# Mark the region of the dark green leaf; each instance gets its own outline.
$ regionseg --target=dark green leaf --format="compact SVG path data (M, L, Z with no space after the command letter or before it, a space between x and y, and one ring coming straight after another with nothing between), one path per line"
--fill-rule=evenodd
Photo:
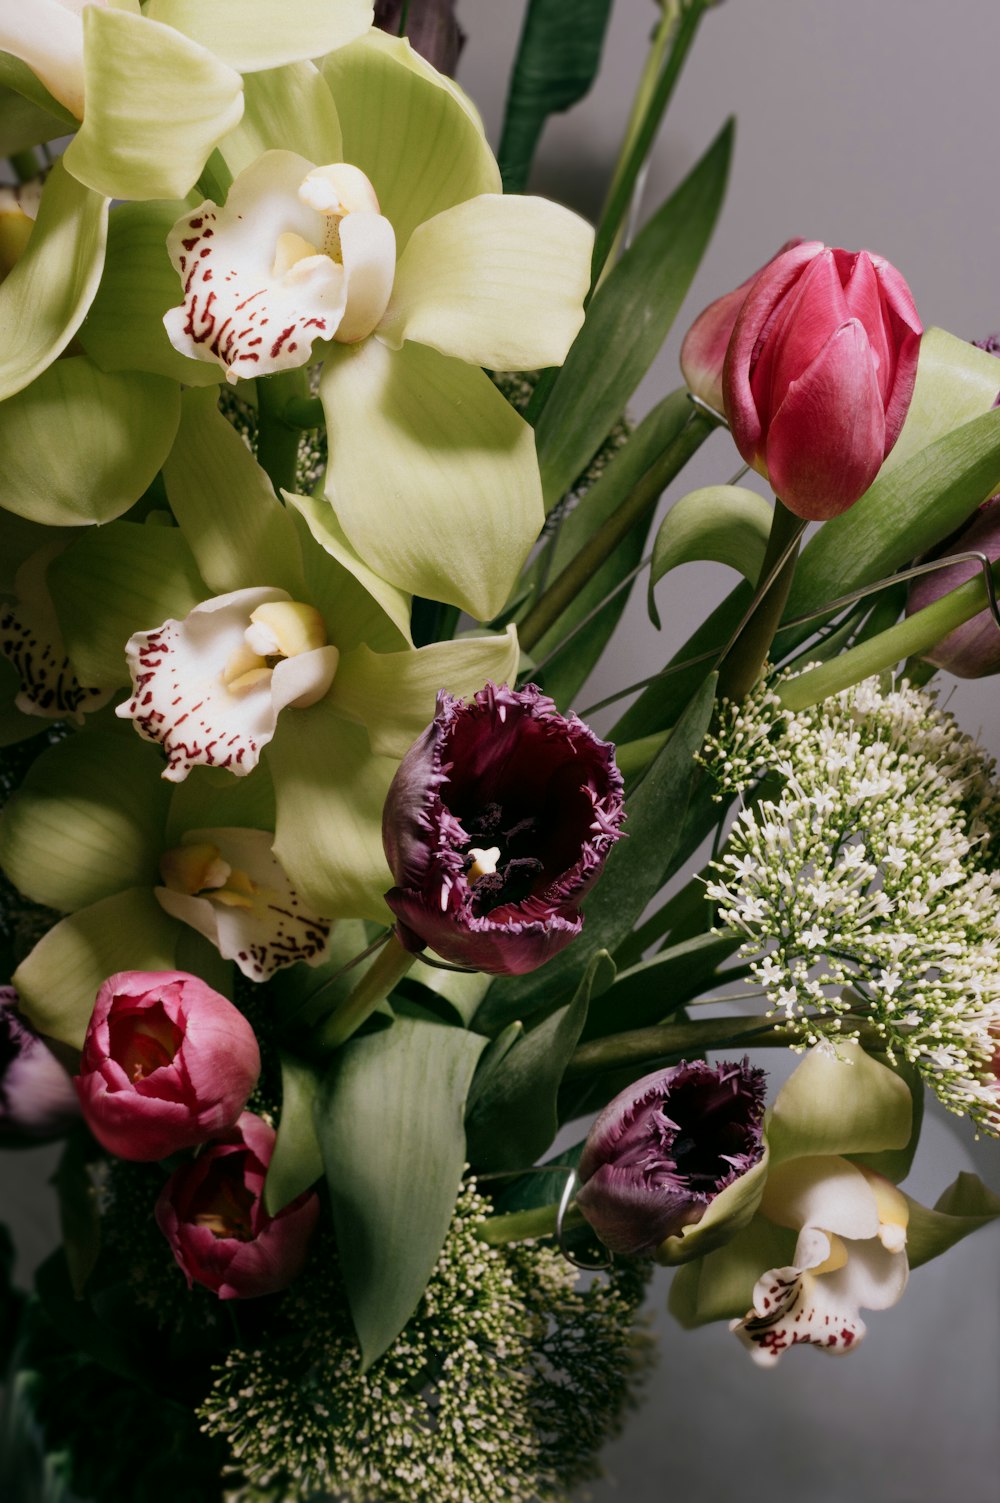
M500 1070L504 1060L514 1045L524 1035L524 1026L520 1020L514 1020L494 1038L490 1040L481 1057L469 1091L467 1106L467 1120L471 1117L482 1095L492 1088L494 1078Z
M582 1038L587 1040L630 1029L648 1026L659 1022L715 983L717 967L739 947L740 939L727 935L701 934L668 948L620 973L613 984L592 1006Z
M552 1173L533 1172L515 1180L496 1197L496 1209L498 1213L506 1214L553 1204L559 1201L566 1183L566 1174L560 1166L567 1168L576 1168L582 1153L585 1139L545 1161L545 1168L552 1167Z
M80 1298L99 1255L101 1238L97 1190L90 1169L93 1147L88 1133L81 1129L67 1139L51 1182L57 1193L64 1252L74 1296Z
M282 1088L281 1111L276 1139L264 1186L264 1202L266 1211L273 1216L322 1177L324 1166L314 1118L314 1104L320 1088L320 1078L307 1064L285 1053L280 1055Z
M338 1247L351 1310L366 1369L391 1345L417 1307L444 1242L454 1208L465 1160L464 1113L467 1093L485 1039L457 1028L400 1017L389 1030L353 1039L339 1050L317 1103L317 1130L327 1174Z
M505 192L522 192L526 185L536 146L547 117L552 113L565 111L584 97L589 90L598 68L612 0L579 0L568 6L565 0L529 0L512 74L498 156Z

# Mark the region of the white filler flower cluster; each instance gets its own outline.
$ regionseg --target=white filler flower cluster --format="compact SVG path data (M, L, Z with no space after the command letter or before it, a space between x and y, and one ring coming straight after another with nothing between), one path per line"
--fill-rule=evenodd
M772 691L761 689L741 706L726 708L721 731L706 745L702 759L727 793L741 792L764 772L777 774L739 814L707 888L722 927L745 939L741 949L770 1003L800 1043L851 1032L860 1021L878 1032L890 1054L910 1061L951 1111L968 1115L989 1133L1000 1134L1000 794L992 761L925 692L904 684L890 689L873 678L798 714L781 712Z

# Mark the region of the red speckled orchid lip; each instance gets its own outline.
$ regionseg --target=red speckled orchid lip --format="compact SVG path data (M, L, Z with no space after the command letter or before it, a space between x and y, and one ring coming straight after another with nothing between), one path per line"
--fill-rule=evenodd
M622 781L610 747L574 715L563 716L535 685L516 690L489 684L466 703L439 693L436 719L403 760L390 789L383 816L383 842L396 883L386 900L398 918L402 941L418 949L427 944L447 960L497 973L518 973L534 969L564 948L583 926L579 903L598 876L623 820Z
M110 700L115 690L82 686L65 651L57 615L46 581L47 566L67 545L58 541L34 553L19 568L14 580L14 600L0 604L0 655L9 661L20 679L20 688L14 703L22 713L49 719L69 718L82 725L85 713L100 709Z
M199 845L214 847L219 857L210 886L193 893L159 885L154 890L162 909L207 937L225 959L234 960L244 975L256 983L269 979L277 970L301 960L315 966L325 959L333 921L313 914L292 886L271 848L272 833L240 828L188 830L181 848Z
M395 235L364 175L347 163L320 168L292 151L269 150L235 178L224 207L207 200L175 224L166 244L183 289L183 303L167 312L163 321L173 346L184 355L221 364L230 382L303 366L310 360L315 340L354 342L370 334L384 313L392 290L396 258Z
M153 630L135 633L126 644L126 655L133 683L133 696L115 710L119 718L131 718L142 737L161 744L169 760L162 777L177 783L196 765L223 767L244 776L257 765L261 748L273 738L278 714L286 707L306 707L323 697L332 683L339 656L335 646L322 646L283 659L244 689L228 685L224 676L235 655L244 650L252 612L269 603L291 601L281 589L265 587L237 591L202 602L180 622L171 618Z

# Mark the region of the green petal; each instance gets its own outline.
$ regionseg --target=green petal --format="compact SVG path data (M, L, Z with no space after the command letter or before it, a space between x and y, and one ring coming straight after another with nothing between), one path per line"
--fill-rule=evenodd
M104 374L84 355L55 361L32 384L0 404L0 497L5 508L32 520L56 526L107 522L128 510L149 487L173 444L180 412L179 391L175 383L148 373Z
M346 45L367 31L372 21L371 0L296 0L292 7L283 0L151 0L146 6L146 16L177 29L238 71L248 73L318 56Z
M190 830L210 828L241 828L268 831L275 827L275 799L272 781L266 766L260 764L250 776L235 778L227 769L195 766L181 783L168 785L172 790L166 824L164 847L169 848L181 842L183 836Z
M9 156L39 143L49 141L66 133L67 122L12 89L0 84L0 156ZM73 121L70 128L75 128L77 122Z
M239 121L243 110L242 81L238 74L178 32L140 15L90 4L84 8L85 114L82 126L63 156L68 172L97 192L123 199L171 199L185 196L196 182L212 150Z
M170 617L180 619L208 595L184 536L175 528L127 522L116 522L86 534L57 557L49 567L48 579L67 651L82 682L95 687L126 685L130 682L124 654L126 641L135 631L152 628Z
M326 58L321 66L336 103L343 133L345 160L361 168L372 181L383 213L393 224L400 252L418 225L445 209L479 194L501 192L500 174L475 111L458 89L414 54L406 38L394 38L374 29L364 38Z
M271 483L233 426L219 413L215 391L191 391L184 394L178 438L164 470L168 499L211 594L221 594L248 587L271 585L286 589L296 600L304 597L300 547L295 523L276 498Z
M790 1157L857 1154L904 1148L909 1140L912 1123L912 1107L909 1089L900 1077L868 1055L856 1042L844 1040L831 1047L824 1044L812 1048L780 1091L769 1116L767 1130L772 1166Z
M22 1008L32 1025L40 1032L77 1049L81 1048L99 987L111 975L127 969L160 971L174 969L177 945L184 927L164 913L149 888L132 888L113 895L61 921L43 937L18 968L12 979Z
M766 1146L763 1157L746 1172L723 1189L710 1203L699 1221L666 1238L657 1249L655 1256L657 1262L666 1265L684 1264L709 1253L728 1243L749 1225L761 1202L768 1174L768 1152Z
M63 351L79 327L94 296L100 278L107 234L108 201L74 179L58 161L47 179L36 223L25 251L0 288L0 401L25 387Z
M897 441L883 465L880 474L885 474L929 444L991 409L996 399L998 387L996 357L939 328L931 327L921 337L915 386L904 424Z
M791 1265L796 1242L796 1233L776 1226L762 1217L757 1217L732 1240L700 1261L684 1265L673 1278L667 1307L683 1327L690 1328L715 1321L741 1318L751 1308L754 1285L766 1270Z
M53 118L58 127L54 134L61 135L77 129L79 122L70 111L52 96L27 64L10 54L0 52L0 85L28 101L40 112ZM51 137L39 137L39 141Z
M110 216L105 270L92 306L78 338L90 357L106 371L145 370L196 386L216 385L225 378L222 368L214 363L193 361L174 350L163 326L163 314L181 300L181 283L166 251L167 234L188 206L179 201L118 205Z
M112 734L89 731L72 736L44 753L33 765L19 791L9 801L0 820L0 860L9 879L31 900L68 913L134 885L153 885L158 879L158 860L164 848L164 824L170 792L159 778L163 760L150 744Z
M340 162L343 158L342 138L336 109L326 81L314 63L303 61L253 74L244 79L244 113L240 124L223 141L219 150L234 178L267 150L278 148L292 151L319 165Z
M492 370L519 371L561 364L583 323L583 301L589 287L594 230L577 215L542 198L486 195L463 202L434 216L415 229L397 267L390 306L379 328L380 337L397 349L407 338Z
M907 1250L911 1267L916 1267L936 1257L978 1228L1000 1217L1000 1197L983 1184L976 1174L962 1172L937 1201L932 1210L908 1198L910 1218L907 1230Z
M300 517L303 536L303 565L307 582L307 597L321 611L339 648L346 650L363 642L380 651L390 651L410 643L411 597L383 579L368 566L349 543L334 512L322 497L302 497L283 491L284 498ZM319 551L308 543L305 534L319 545Z
M276 836L273 849L294 887L320 912L330 917L368 917L387 924L392 920L381 896L393 885L381 843L381 810L398 762L372 755L366 731L345 721L326 700L306 710L284 712L266 755L274 782L277 805Z
M365 560L399 588L462 607L480 621L500 611L543 522L542 499L531 430L480 370L413 343L393 352L371 338L360 346L332 349L324 366L320 388L331 446L326 490L348 539Z
M330 694L330 702L351 719L367 727L373 752L378 756L402 758L435 715L437 692L442 689L459 698L469 697L482 688L488 679L498 684L516 681L519 653L515 627L510 627L504 635L470 637L431 644L420 649L380 655L363 646L342 656Z

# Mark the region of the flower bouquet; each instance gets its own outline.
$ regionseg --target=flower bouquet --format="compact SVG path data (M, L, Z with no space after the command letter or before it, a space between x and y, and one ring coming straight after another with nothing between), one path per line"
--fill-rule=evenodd
M881 256L794 238L688 324L680 384L634 424L628 406L678 315L721 210L734 137L727 123L663 204L639 214L645 163L711 0L662 0L598 224L524 189L544 122L585 96L598 72L611 1L526 3L497 160L453 71L462 36L445 0L44 0L0 0L0 128L11 171L0 209L0 869L0 1139L6 1147L57 1141L61 1242L24 1290L2 1262L3 1495L12 1499L232 1503L559 1500L592 1475L654 1360L641 1306L670 1266L669 1307L679 1327L729 1324L734 1362L796 1363L857 1350L866 1318L902 1299L909 1273L1000 1215L1000 1197L964 1173L928 1207L906 1191L928 1092L975 1134L1000 1135L1000 789L991 759L934 698L938 668L976 679L999 669L1000 369L994 350L922 325L903 274ZM734 587L657 673L592 705L586 688L641 578L654 631L677 569L697 560L731 571ZM721 478L693 489L679 477L718 430ZM780 1089L757 1060L800 1055Z

